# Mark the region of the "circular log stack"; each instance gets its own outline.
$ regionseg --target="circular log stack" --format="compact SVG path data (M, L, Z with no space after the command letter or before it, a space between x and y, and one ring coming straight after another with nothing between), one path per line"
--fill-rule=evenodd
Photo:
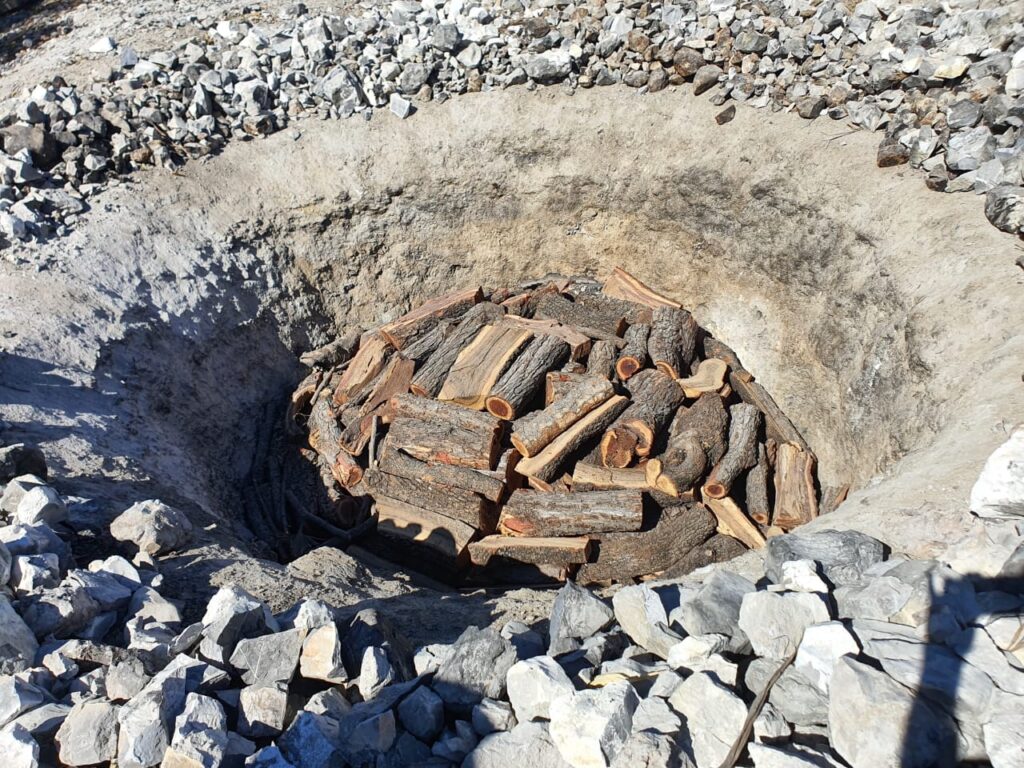
M345 544L352 540L346 529L375 530L371 539L414 569L509 581L539 577L604 582L677 574L764 544L765 538L808 522L820 513L814 454L789 419L728 346L706 333L683 307L617 268L603 284L589 278L553 276L488 293L477 286L431 300L396 320L361 334L349 335L301 358L314 369L292 395L287 426L317 470L330 506L312 514L290 494L306 525ZM843 494L833 491L827 505L837 504Z

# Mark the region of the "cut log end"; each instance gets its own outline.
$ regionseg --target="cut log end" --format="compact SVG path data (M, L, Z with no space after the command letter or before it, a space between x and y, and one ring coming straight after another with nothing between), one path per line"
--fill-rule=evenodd
M626 428L616 428L608 431L601 440L600 447L600 454L602 463L605 467L616 468L625 468L631 463L639 440L636 434Z
M485 400L485 407L490 414L500 419L507 420L512 420L516 418L516 414L512 405L506 400L500 397L490 396Z
M709 482L704 487L703 493L710 498L719 499L725 498L728 494L729 490L726 486L715 482Z
M675 379L679 379L681 375L679 371L669 363L664 361L660 361L656 363L656 368L667 375Z
M622 357L616 362L615 369L617 374L621 380L626 381L642 369L642 361L635 357Z

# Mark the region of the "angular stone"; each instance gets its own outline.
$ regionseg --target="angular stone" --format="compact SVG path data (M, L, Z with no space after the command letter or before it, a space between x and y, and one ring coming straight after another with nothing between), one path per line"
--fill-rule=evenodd
M16 594L21 597L38 593L42 590L55 587L60 583L60 563L59 558L54 552L28 555L19 555L13 559L11 570L10 583Z
M559 591L553 604L549 626L550 643L548 653L555 656L575 649L576 645L573 641L589 637L605 629L614 620L614 612L606 603L591 592L572 581L568 581Z
M641 701L633 715L632 730L636 732L651 732L661 734L672 735L678 733L682 727L679 717L663 698L650 697Z
M522 768L527 765L531 768L568 768L569 764L561 756L552 739L546 724L531 722L521 724L509 731L495 733L481 740L477 747L463 761L461 768Z
M155 589L143 586L137 589L132 596L128 609L128 615L132 617L141 617L167 624L176 624L182 621L181 611L176 604L166 599Z
M995 644L992 639L981 627L970 627L949 640L949 647L969 664L985 673L1000 689L1019 696L1024 696L1024 672L1011 665L1008 658Z
M325 715L335 720L339 721L352 710L352 705L344 696L338 688L330 688L319 692L310 697L303 709L316 714Z
M897 613L906 605L913 593L913 589L899 579L888 576L872 576L837 588L833 594L837 607L838 618L853 619L858 618L885 620Z
M0 729L0 755L3 755L5 768L39 768L40 753L39 744L28 730L20 724L12 724Z
M67 509L59 494L52 488L46 485L37 485L26 490L19 500L14 516L18 522L28 525L46 524L52 526L65 521L68 515Z
M971 128L981 119L982 109L981 105L969 99L963 99L950 105L946 110L946 121L949 128L954 131L966 128Z
M985 750L993 768L1018 768L1024 764L1024 711L996 713L983 727Z
M296 768L283 755L277 745L265 747L249 757L245 761L245 766L255 768Z
M340 764L339 745L339 730L337 722L328 717L307 712L301 712L277 741L283 755L296 768L331 768Z
M509 640L515 649L518 660L524 660L545 654L546 643L539 633L529 628L525 623L518 621L509 621L501 629L502 636Z
M358 612L351 620L344 631L342 641L342 657L346 668L350 677L358 677L366 647L379 646L387 652L389 662L397 674L397 679L406 680L413 678L416 674L412 660L413 655L411 646L388 618L374 609L365 609Z
M343 664L341 639L337 626L332 622L311 630L304 641L299 661L300 676L310 679L320 680L336 684L347 680L347 674Z
M1002 185L987 192L985 204L985 213L990 222L999 229L1012 234L1021 234L1024 230L1024 186ZM1010 507L1013 511L1009 513L1020 517L1024 512L1016 511L1024 508L1024 503L1021 488L1024 484L1018 468L1015 473L1009 473L1004 476L1007 490L1013 492L1012 501L1008 501L997 498L992 502L979 497L978 502L983 509L992 509L993 502L1002 516L1006 514L1005 508ZM975 496L972 490L972 512L975 505ZM975 512L984 516L996 516L982 512ZM1024 430L1018 429L1014 434L1024 434ZM1024 442L1024 438L1016 438L1018 442ZM989 490L983 487L978 493Z
M694 761L699 768L715 768L721 764L741 732L747 713L747 707L738 696L707 673L696 673L684 681L668 701L674 709L686 718L686 724L690 737Z
M609 768L693 768L692 762L673 737L650 731L634 731L611 763Z
M176 718L173 737L161 764L161 768L218 768L223 764L228 746L227 719L221 704L212 698L191 692L186 698L184 709Z
M753 762L755 768L841 768L841 764L830 755L804 746L779 747L760 744L750 744L748 748L750 757Z
M791 667L786 669L771 690L768 701L781 713L785 720L795 726L804 728L821 725L827 722L828 714L828 698L820 691L800 672ZM755 694L760 694L770 678L780 666L780 662L766 659L754 659L747 668L744 680L747 687Z
M756 591L755 585L741 576L722 570L714 572L705 582L695 596L683 601L674 614L685 631L691 635L721 634L730 638L730 650L743 653L749 646L749 641L738 625L740 608L744 595Z
M818 594L790 592L786 593L754 592L744 596L738 620L740 629L747 635L755 653L759 656L781 660L796 651L805 628L811 625L829 621L830 617L826 602Z
M459 720L454 723L454 728L445 732L431 748L432 755L459 765L464 759L478 744L479 740L471 725L467 721Z
M516 653L512 645L493 628L480 629L471 626L467 628L453 645L449 654L441 663L433 679L432 687L451 709L467 713L483 698L502 698L505 691L505 681L508 671L516 661Z
M812 560L820 565L823 576L834 585L841 585L858 579L866 568L884 559L884 545L879 541L860 532L827 530L813 533L795 533L769 538L765 548L765 572L773 582L780 583L782 576L782 563L794 560Z
M558 50L551 50L530 57L525 64L525 71L529 77L541 83L553 83L568 77L571 72L571 58L568 51Z
M979 126L972 129L964 130L951 135L947 143L946 164L950 169L961 172L976 170L984 163L993 158L996 147L995 140L988 126Z
M441 698L427 687L421 686L414 691L399 704L397 712L400 723L417 738L427 743L431 743L443 731L445 720L444 703Z
M106 695L109 700L116 702L127 701L144 689L150 679L141 660L133 657L114 664L108 668L105 680Z
M575 689L568 676L560 665L551 656L539 656L515 664L509 669L506 680L508 697L518 722L549 718L549 708L551 701L562 695L573 693Z
M268 631L276 631L277 626L266 605L239 587L226 586L220 588L210 601L202 619L203 639L199 648L199 656L219 665L227 665L240 639L262 635Z
M659 595L646 584L622 587L613 597L612 601L616 620L629 637L635 642L665 660L671 648L683 638L669 629L667 613Z
M0 595L0 674L7 675L22 671L32 666L38 647L35 635L18 614L5 596Z
M918 697L884 673L847 656L837 660L832 680L828 722L831 743L842 758L855 768L951 766L955 763L956 747L956 727L943 712L938 710L922 697ZM865 733L870 733L872 738L864 738Z
M134 504L112 521L110 528L111 535L117 540L135 543L141 551L154 556L178 550L184 546L192 539L192 524L184 513L158 500L148 500Z
M730 639L724 635L711 634L709 635L689 635L671 648L667 658L668 664L674 669L693 669L702 665L713 655L727 649Z
M511 705L505 702L486 698L472 708L471 723L478 734L482 737L497 732L510 730L517 724Z
M602 688L585 690L572 694L563 694L550 703L550 735L563 759L575 768L606 768L625 744L632 730L632 719L640 700L633 687L627 682L614 682Z
M693 85L693 89L694 95L698 95L706 91L715 86L718 82L720 77L724 75L722 68L713 64L706 64L699 67L694 74Z
M0 728L6 725L23 713L41 705L49 698L45 690L21 678L10 675L2 675L0 679Z
M781 713L771 703L766 701L753 724L754 740L759 743L766 743L785 742L789 740L792 734L792 730Z
M837 659L846 654L857 655L860 649L855 639L841 622L833 621L806 627L794 662L795 669L799 671L823 693L827 695L834 665Z
M963 579L948 567L934 561L910 560L900 564L887 571L886 575L896 578L911 587L911 595L901 609L889 617L890 621L914 627L930 622L934 633L937 617L942 613L948 614L951 619L958 619L961 624L970 624L979 611L972 582Z
M384 687L395 681L395 673L391 665L386 652L382 647L372 646L365 649L358 679L358 688L364 701L371 699Z
M278 682L250 686L243 689L239 697L239 714L238 731L241 735L255 739L274 737L283 731L287 723L289 712L288 690L285 684Z
M304 599L294 607L293 611L288 611L286 615L290 615L294 612L294 616L288 622L280 621L282 627L305 629L311 632L322 627L335 625L334 610L321 600L311 599Z
M394 713L389 709L360 722L353 730L347 747L356 753L383 753L392 747L396 737L396 725Z
M118 707L107 702L95 699L82 701L73 707L57 732L56 737L61 762L70 766L89 766L115 759L117 752L118 726Z
M242 680L248 685L272 682L290 682L294 674L305 639L306 631L299 629L293 629L272 634L239 640L230 658L230 665L241 673Z
M410 116L414 110L412 102L396 93L392 93L389 99L389 110L400 119L404 119Z

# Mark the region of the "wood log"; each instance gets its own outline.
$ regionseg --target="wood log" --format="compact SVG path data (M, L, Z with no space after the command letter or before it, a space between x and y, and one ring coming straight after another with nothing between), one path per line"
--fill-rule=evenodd
M570 352L569 345L557 337L544 335L533 339L508 368L491 390L486 400L486 409L493 415L501 419L512 420L520 417L541 392L545 384L547 372L560 366L568 359Z
M341 446L349 455L358 456L362 453L370 439L377 413L394 397L407 391L413 375L415 364L412 360L408 360L394 354L373 384L371 391L353 419L348 424L342 434Z
M716 358L710 358L700 362L696 372L693 376L677 379L677 383L682 389L686 397L695 399L705 392L719 392L725 385L726 377L728 373L728 365L723 361Z
M442 321L436 325L429 331L425 332L404 346L400 353L403 358L412 361L418 366L423 364L439 347L442 342L455 331L457 324L453 321Z
M629 466L635 457L640 438L637 434L623 424L615 423L604 435L600 443L600 454L602 465L611 468L624 468Z
M711 472L704 487L704 493L712 498L720 499L728 496L732 486L742 473L756 464L758 457L758 439L762 422L762 414L756 407L745 403L738 403L730 408L730 425L727 451Z
M621 380L625 381L645 367L648 361L648 354L647 349L650 326L643 324L637 324L629 327L624 336L626 344L620 351L615 367L615 371Z
M542 449L531 457L524 458L518 463L516 470L520 475L538 477L548 482L558 474L558 470L566 459L576 451L581 449L587 442L601 434L627 406L629 400L623 396L613 395L570 426Z
M743 366L739 358L732 348L709 335L705 335L702 343L705 359L716 358L725 362L733 374L748 382L754 378Z
M643 493L635 490L609 490L578 493L549 493L527 490L520 490L510 495L499 515L499 531L506 535L534 537L569 536L603 532L640 530L643 523Z
M501 422L488 414L473 411L451 404L410 395L393 397L388 406L392 419L388 437L391 445L422 461L463 466L484 470L492 470L501 451L500 441L502 433Z
M545 381L545 407L548 407L564 396L567 392L571 391L574 386L585 378L586 374L564 369L560 371L553 371L546 374Z
M616 267L603 285L602 293L608 296L644 305L653 309L662 306L681 308L680 304L653 290L623 269Z
M613 343L603 340L594 342L587 361L587 373L611 380L615 374L615 366L618 356L618 351Z
M638 436L636 452L641 457L650 455L657 436L670 422L684 399L683 394L672 378L659 371L651 369L642 371L632 378L630 389L632 403L620 418L623 424Z
M436 396L455 361L464 348L473 341L484 326L498 322L504 317L504 311L500 306L487 302L482 302L469 309L451 334L444 339L433 354L428 357L416 374L410 387L411 391L415 394L427 397Z
M819 516L832 513L845 501L851 488L849 484L843 484L838 486L829 486L822 489L818 514Z
M592 304L588 306L572 301L559 294L550 294L543 297L537 304L534 314L534 318L553 320L574 328L590 336L594 331L600 336L620 337L628 325L624 313L617 308Z
M577 361L586 358L590 351L593 343L590 337L570 327L552 320L531 319L523 317L506 315L502 320L501 324L510 325L530 331L536 336L550 336L561 340L570 346L570 358Z
M350 331L344 336L321 347L302 354L299 359L302 364L314 368L325 370L335 367L350 359L359 344L361 331Z
M752 549L757 549L764 546L765 538L751 520L746 516L733 499L728 497L722 498L709 497L705 492L703 496L703 504L709 508L718 520L718 532L733 537Z
M648 481L652 486L667 494L677 497L691 488L703 477L708 467L715 465L725 453L728 415L718 394L704 394L689 408L679 408L669 430L669 436L665 450L660 457L650 459L646 465Z
M757 462L748 472L745 481L745 507L750 518L760 525L771 525L771 507L769 497L769 477L771 472L765 447L762 443L757 449Z
M764 414L767 435L780 443L792 443L804 451L810 451L809 447L799 432L765 388L756 381L745 381L734 373L730 374L729 381L734 390L744 402L753 405Z
M552 538L508 537L499 535L492 535L469 544L470 557L473 563L480 566L486 566L493 557L501 557L523 563L538 565L555 565L568 566L587 562L590 546L590 539L586 537Z
M320 370L314 370L297 385L290 398L285 417L285 430L289 438L301 438L305 433L299 423L299 417L303 414L308 412L311 407L314 395L318 392L325 377L324 372Z
M653 312L650 307L630 301L625 300L603 294L597 290L573 293L574 302L585 308L610 314L621 314L625 317L628 326L640 323L651 325Z
M374 506L378 517L377 532L384 536L426 546L443 556L462 564L468 560L467 547L476 535L475 528L462 522L448 518L429 510L394 499L380 496L374 498Z
M657 368L673 378L683 377L689 372L691 362L694 358L699 327L690 313L686 310L663 306L653 310L653 318L647 348L649 357Z
M573 471L571 488L574 493L583 491L621 489L642 490L649 490L645 467L629 468L608 468L581 461L576 463Z
M595 409L614 395L614 388L608 380L589 376L583 376L566 388L565 394L545 409L527 414L515 422L511 438L512 443L523 457L530 457L535 455L553 440L581 418Z
M477 336L458 356L438 394L438 400L458 403L476 410L484 408L487 396L504 371L532 336L530 331L501 325L484 327Z
M673 567L714 534L717 524L716 518L700 504L692 504L668 508L661 511L653 528L629 533L602 533L594 536L594 550L590 562L582 566L576 576L577 582L582 584L612 581L627 582L638 576L661 573Z
M397 319L378 328L378 331L399 351L413 339L429 331L441 321L445 319L462 316L469 308L483 300L483 290L479 287L462 290L428 300L421 305Z
M363 472L362 468L351 455L341 449L342 431L328 399L324 398L318 401L313 407L308 422L310 447L322 457L325 465L330 471L333 478L342 486L347 488L359 482Z
M333 401L336 406L344 405L355 395L364 389L383 369L393 350L392 344L379 333L373 333L365 337L334 390Z
M708 540L691 549L689 553L662 573L660 578L665 580L672 579L677 579L688 574L697 569L710 564L731 560L745 553L748 549L735 538L718 533L714 533Z
M430 464L414 458L394 446L389 438L385 443L378 467L383 472L433 485L473 492L492 502L499 502L505 487L505 481L499 471L484 471L446 464Z
M476 529L480 528L485 518L486 503L483 498L472 492L448 486L435 485L431 483L390 474L377 469L365 470L362 481L352 492L358 495L369 495L375 497L384 497L429 510L445 517L460 521Z
M772 519L773 525L789 530L800 525L804 524L817 517L818 507L814 478L816 461L814 454L789 443L779 443L777 451L775 481L775 506Z

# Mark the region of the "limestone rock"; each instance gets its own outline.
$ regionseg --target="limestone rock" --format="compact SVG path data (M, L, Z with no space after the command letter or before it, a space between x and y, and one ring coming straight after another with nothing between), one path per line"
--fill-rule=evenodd
M35 635L16 612L8 599L0 594L0 674L6 675L21 671L32 665L38 646Z
M815 727L827 723L829 698L797 670L790 666L783 673L770 692L769 701L789 723L801 728ZM769 679L780 666L780 662L767 659L754 659L747 668L744 680L747 687L755 694L760 694Z
M414 691L399 704L397 711L399 720L404 727L417 738L427 743L431 743L443 730L445 721L444 704L440 697L427 687L421 686Z
M1024 427L1016 427L1006 441L992 453L986 462L971 492L970 507L973 513L982 517L991 518L1024 516ZM986 201L986 214L995 225L1008 232L1020 232L1024 222L1024 188L1000 187L988 194Z
M841 622L834 621L806 627L793 665L823 693L827 695L835 662L840 657L847 654L857 655L860 649L855 639Z
M203 639L199 648L199 655L219 665L227 665L239 640L263 634L268 631L275 631L277 626L266 605L238 587L226 586L220 588L210 601L202 619L202 628Z
M183 711L176 717L173 737L160 768L217 768L223 764L228 748L227 720L223 707L215 699L191 692L186 698Z
M22 496L17 506L14 516L17 521L27 525L34 525L42 523L53 526L65 521L68 515L67 509L59 494L51 487L44 485L37 485L27 490Z
M790 560L781 564L781 580L778 586L787 591L819 593L827 593L830 589L818 574L816 565L812 560Z
M549 627L550 642L548 653L553 656L575 649L576 644L571 641L590 637L606 628L614 618L614 612L606 603L591 592L572 581L568 581L559 591L553 604Z
M985 748L988 757L991 761L993 768L1017 768L1024 764L1024 711L996 713L983 727Z
M663 659L667 659L670 649L683 638L668 629L668 617L664 606L658 594L645 584L622 587L613 597L612 601L616 619L621 627L632 640Z
M913 593L912 587L899 579L888 576L875 576L861 579L837 588L832 594L836 603L838 617L846 619L871 619L886 620L898 612L906 605Z
M568 76L571 71L571 59L568 51L552 50L529 57L525 65L525 69L528 76L538 82L545 83L556 82Z
M249 686L243 689L239 697L239 713L238 732L244 736L256 739L276 736L285 729L289 712L288 688L282 683L276 682Z
M755 768L841 768L842 764L826 753L801 746L779 747L760 744L751 744L748 748L750 757L753 762Z
M649 732L668 735L678 734L682 725L678 715L671 709L664 699L655 696L641 700L633 716L632 728L633 732Z
M639 698L631 685L625 682L614 682L602 688L585 690L574 694L563 694L550 703L550 735L563 759L574 768L608 768L631 734L633 715L639 703Z
M92 699L80 702L71 709L56 735L61 763L71 766L87 766L105 762L114 759L117 753L118 723L118 712L116 706L104 701Z
M327 716L335 720L339 721L352 710L352 705L344 696L338 688L330 688L319 692L310 697L303 708L306 711Z
M518 725L510 731L497 732L481 740L477 747L463 761L461 768L522 768L526 766L533 768L568 768L569 764L561 756L553 741L546 725L538 722L531 722Z
M718 65L710 64L706 64L699 67L694 74L693 85L693 91L696 96L708 90L717 84L720 77L724 75L724 71Z
M744 596L739 616L739 627L748 637L757 656L780 660L786 658L798 648L804 629L812 625L829 621L830 617L827 605L819 594L791 592L787 593L753 592Z
M755 585L741 576L720 570L712 574L693 597L681 603L677 612L679 622L689 635L721 634L730 638L730 650L743 653L749 646L749 642L738 623L741 604L745 595L756 591Z
M795 533L769 538L765 548L765 563L766 573L773 582L780 583L782 578L782 563L794 560L811 560L820 564L822 574L831 583L838 586L858 579L866 568L884 559L884 544L861 532L825 530L813 533Z
M276 633L239 640L230 658L230 665L241 673L242 680L248 685L267 682L290 682L294 674L305 637L305 630L293 629Z
M31 733L23 726L19 724L12 724L0 729L0 755L3 755L5 768L39 768L40 746Z
M706 673L696 673L685 680L670 698L669 703L686 718L686 727L689 731L694 760L698 768L717 768L723 761L740 733L746 718L747 708L739 697Z
M482 698L502 698L505 691L505 679L509 669L516 661L516 654L512 645L493 628L479 629L475 627L468 627L453 645L450 653L441 663L433 679L432 687L453 711L468 713Z
M111 534L115 539L136 544L141 551L151 555L157 555L175 551L183 547L192 539L192 524L184 513L158 500L146 500L133 505L112 521L110 528Z
M501 731L509 731L517 724L511 705L506 702L485 698L472 709L471 723L478 734L482 737Z
M516 663L510 668L506 678L508 696L518 722L549 718L549 708L551 701L564 694L571 694L574 690L573 684L561 666L551 656L540 656Z
M0 677L0 728L6 725L23 713L41 705L49 698L45 690L27 681L20 676L4 675Z
M650 731L634 731L611 763L610 768L693 768L692 762L673 737L663 734Z
M304 642L299 661L300 674L307 679L314 679L332 683L339 683L347 680L347 674L343 664L341 639L337 626L332 622L311 630Z
M394 681L395 674L384 649L377 646L372 646L365 649L358 679L358 687L363 700L370 700L384 687Z
M338 726L337 722L328 717L307 712L301 712L277 741L283 755L295 768L331 768L340 764Z
M792 729L783 716L775 706L766 701L753 724L753 732L755 741L760 744L782 742L788 742L792 734Z

